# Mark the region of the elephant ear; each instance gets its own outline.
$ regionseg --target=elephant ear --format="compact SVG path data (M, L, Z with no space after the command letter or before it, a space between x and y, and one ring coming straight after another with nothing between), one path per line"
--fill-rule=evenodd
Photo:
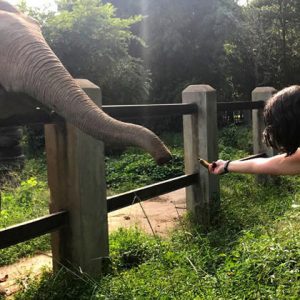
M14 6L9 3L5 1L0 1L0 10L1 10L13 13L19 13L19 12Z

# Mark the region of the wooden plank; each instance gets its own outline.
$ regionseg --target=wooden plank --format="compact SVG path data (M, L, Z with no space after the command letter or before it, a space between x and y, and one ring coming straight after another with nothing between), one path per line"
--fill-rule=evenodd
M185 104L179 103L177 104L156 104L134 105L103 105L102 109L111 116L115 118L131 118L146 117L150 117L170 115L177 115L192 114L197 112L197 107L192 104Z
M168 115L177 115L192 114L197 112L197 108L193 105L189 104L159 104L157 105L126 105L104 106L102 108L104 112L115 118L121 118L125 119L127 118L152 117ZM32 108L20 105L23 107L23 112L13 113L8 114L0 116L0 127L16 126L20 126L38 124L51 124L64 121L63 118L58 115L54 112L50 113L45 110L41 109ZM12 112L13 110L9 110Z
M260 109L264 108L265 104L265 101L260 100L260 101L253 102L251 101L246 101L228 102L218 102L217 105L217 110L220 111L229 110L227 111L242 110L248 110Z
M91 276L97 276L101 275L105 260L108 256L108 225L107 221L105 171L104 146L102 142L95 139L76 128L70 124L67 123L58 125L45 125L45 133L48 173L48 180L51 198L50 211L55 212L61 210L68 210L70 217L70 221L68 226L58 232L52 233L52 249L54 270L58 270L63 265L86 272ZM78 83L95 103L99 106L101 105L101 92L100 88L89 82L81 79Z
M195 103L198 107L199 114L184 116L183 119L184 150L185 173L194 173L199 172L199 176L197 184L191 186L186 189L186 199L188 212L193 216L196 222L204 227L208 227L211 224L219 209L220 201L219 177L210 175L204 168L200 167L199 157L209 161L216 161L218 157L217 122L217 94L215 89L208 85L189 85L182 93L182 101L185 103Z
M252 111L252 125L253 147L253 153L266 153L270 157L275 155L276 151L271 147L267 147L263 140L263 132L265 128L265 124L264 119L263 112L261 109L256 111ZM263 101L265 103L278 91L272 87L256 87L252 92L252 102L255 103ZM268 175L258 174L256 176L257 182L262 183L267 183L272 181L271 179L272 177Z
M161 195L167 193L177 190L184 187L190 186L198 181L198 173L189 175L185 175L164 181L150 185L124 193L114 196L107 198L107 211L110 212L126 207L133 204L134 200L137 200L134 202L142 201L156 197Z
M110 105L102 106L103 111L115 118L120 118L124 119L131 118L148 118L161 116L188 115L197 113L197 107L193 104L184 103L182 104L160 104L152 105L154 104L144 105ZM19 95L16 95L17 99L19 98L21 110L18 112L13 112L13 108L10 108L8 115L7 107L1 114L0 119L0 127L13 126L20 126L36 124L51 124L65 121L61 117L54 112L50 113L44 109L37 109L33 107L29 107L23 105L25 100L30 100L27 98L23 98ZM222 111L226 110L230 111L237 110L247 110L262 109L264 106L264 101L259 101L255 102L218 102L217 107L218 111ZM11 95L8 99L14 99ZM0 102L0 108L2 107Z
M68 212L64 211L54 213L43 217L32 220L0 230L0 249L2 249L33 238L40 236L58 229L64 226L68 223Z

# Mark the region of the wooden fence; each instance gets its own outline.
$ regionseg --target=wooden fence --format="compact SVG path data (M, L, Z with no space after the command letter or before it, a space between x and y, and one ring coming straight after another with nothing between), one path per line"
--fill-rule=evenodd
M54 270L59 269L63 265L78 268L92 276L100 276L109 253L107 213L131 205L135 197L142 201L185 187L187 199L187 209L201 225L207 226L219 209L219 180L217 176L212 176L203 168L199 167L198 158L201 157L210 161L216 160L218 156L217 125L217 110L253 110L253 121L254 153L270 151L260 142L263 128L262 111L265 102L276 90L272 88L256 88L252 94L252 102L235 102L217 103L216 91L208 85L193 85L186 88L182 95L183 103L178 104L117 106L103 106L102 109L113 117L125 117L169 115L183 115L184 131L185 175L148 186L119 195L107 198L104 169L104 148L102 142L93 139L71 125L64 122L60 117L44 108L34 100L23 95L0 92L0 106L5 107L7 102L11 105L0 114L0 126L11 126L42 123L45 127L46 148L48 169L48 180L51 197L49 215L4 229L0 230L0 249L52 232L51 238ZM97 105L101 107L101 92L99 88L87 80L77 80L81 87Z

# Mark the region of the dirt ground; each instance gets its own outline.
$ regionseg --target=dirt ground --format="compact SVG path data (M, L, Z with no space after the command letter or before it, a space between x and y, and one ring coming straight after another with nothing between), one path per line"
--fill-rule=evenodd
M108 214L109 229L109 233L122 227L127 228L132 226L136 226L148 233L152 234L154 233L161 236L166 236L170 230L172 230L179 220L179 217L186 212L185 189L180 189L180 190L151 199L113 212ZM43 253L30 258L23 259L13 265L0 267L0 294L6 295L10 299L14 293L22 288L26 288L29 278L38 276L44 268L52 269L52 264L51 253Z

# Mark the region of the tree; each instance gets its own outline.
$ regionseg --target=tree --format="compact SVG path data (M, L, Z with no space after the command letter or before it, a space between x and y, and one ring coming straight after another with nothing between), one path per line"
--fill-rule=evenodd
M296 0L252 0L245 10L245 15L248 28L249 39L253 48L253 54L257 71L257 83L260 85L270 84L278 88L298 82L298 76L300 69L300 52L299 48L300 40L300 3Z
M141 40L131 33L130 27L142 20L140 16L125 18L116 17L115 8L110 4L103 4L101 0L57 0L59 12L51 12L31 8L22 0L18 7L39 21L46 40L73 77L88 79L101 87L104 104L130 104L143 101L147 101L150 87L149 71L144 67L141 59L130 55L128 49L132 39L141 44ZM43 136L43 127L37 126L28 128L29 154L37 154L44 149Z
M129 45L132 40L140 41L130 30L130 27L141 20L140 16L125 18L118 18L115 14L115 9L111 3L104 4L99 0L56 0L59 9L57 14L52 13L48 14L37 10L26 10L40 21L45 38L62 62L66 67L73 77L85 78L90 80L101 87L103 95L103 103L109 104L133 103L139 101L146 101L150 85L149 72L143 66L141 59L131 56L128 50Z
M151 97L154 102L171 102L180 101L181 90L187 85L194 83L205 83L210 84L219 90L225 91L229 90L227 76L222 72L226 54L224 46L231 38L238 23L237 16L240 12L240 7L232 0L191 0L187 1L181 0L139 0L135 1L129 0L110 0L117 8L117 14L126 17L137 14L143 14L144 20L132 29L145 40L147 47L141 51L135 51L133 55L141 55L147 67L152 71L152 90Z

